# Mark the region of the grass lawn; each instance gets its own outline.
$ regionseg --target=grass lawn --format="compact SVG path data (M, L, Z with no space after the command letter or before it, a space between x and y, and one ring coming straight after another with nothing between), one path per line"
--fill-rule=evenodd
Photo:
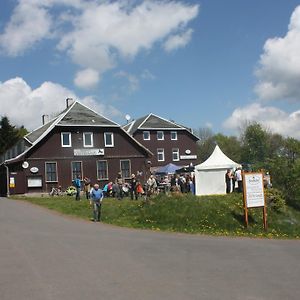
M285 211L280 213L268 208L268 232L263 231L262 208L249 209L249 228L244 228L244 216L242 195L238 194L233 194L221 196L208 196L196 197L192 195L181 194L172 196L160 195L146 202L142 200L133 201L125 198L121 202L113 198L104 198L102 206L102 222L126 227L189 233L197 233L213 235L234 236L242 236L276 238L300 238L300 212L290 207L286 207ZM88 220L92 217L92 212L87 200L83 200L79 202L75 201L73 197L66 196L60 197L34 197L14 196L15 199L22 199L48 208L65 214L79 217Z

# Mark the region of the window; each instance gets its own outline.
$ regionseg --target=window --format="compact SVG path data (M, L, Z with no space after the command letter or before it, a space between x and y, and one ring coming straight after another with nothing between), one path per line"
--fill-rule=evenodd
M55 162L46 162L45 165L45 174L46 182L57 182L57 163Z
M120 166L122 178L130 178L131 171L130 160L120 160Z
M61 143L62 147L71 147L71 133L67 132L62 132L61 135Z
M83 137L84 147L93 147L93 133L89 132L85 132L84 134L83 132Z
M157 131L157 140L164 140L164 132L162 131Z
M97 179L101 180L102 179L108 179L108 170L107 161L105 160L100 160L98 161L97 162Z
M150 140L150 132L148 131L143 131L143 140Z
M114 145L114 140L113 133L109 132L105 132L104 135L104 141L105 147L113 147Z
M171 131L171 140L177 140L177 132L175 131Z
M78 161L74 161L71 166L72 172L72 180L76 179L78 175L81 179L82 177L82 162Z
M175 161L179 161L179 149L178 148L174 148L173 150L172 148L172 160Z
M157 157L158 161L164 161L165 160L164 153L164 149L160 148L161 149L157 149Z

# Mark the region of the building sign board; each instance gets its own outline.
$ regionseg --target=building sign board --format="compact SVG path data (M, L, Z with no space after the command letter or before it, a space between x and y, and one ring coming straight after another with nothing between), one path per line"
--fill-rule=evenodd
M180 155L180 159L184 160L185 159L197 159L197 155Z
M104 155L104 149L102 148L98 149L93 148L89 149L74 149L74 156L95 156Z

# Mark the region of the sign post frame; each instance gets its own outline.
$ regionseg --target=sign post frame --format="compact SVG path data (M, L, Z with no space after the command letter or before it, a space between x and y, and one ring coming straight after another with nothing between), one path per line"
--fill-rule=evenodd
M260 172L249 172L245 173L243 170L242 174L243 182L243 196L244 208L245 224L247 229L249 224L248 213L248 208L257 208L262 207L263 221L263 226L265 231L267 231L267 211L265 195L264 189L263 178L263 174Z

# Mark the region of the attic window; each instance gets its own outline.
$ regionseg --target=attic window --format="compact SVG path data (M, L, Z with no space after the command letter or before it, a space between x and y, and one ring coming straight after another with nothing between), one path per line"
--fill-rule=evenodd
M105 132L104 135L104 141L105 147L114 147L114 138L113 133L109 132Z
M148 131L143 131L143 140L150 140L150 132Z
M61 146L64 147L69 147L73 146L71 144L71 133L69 132L62 132L61 135Z
M162 131L157 131L157 140L164 140L164 132Z
M83 135L84 147L93 147L93 133L91 132L84 132Z

